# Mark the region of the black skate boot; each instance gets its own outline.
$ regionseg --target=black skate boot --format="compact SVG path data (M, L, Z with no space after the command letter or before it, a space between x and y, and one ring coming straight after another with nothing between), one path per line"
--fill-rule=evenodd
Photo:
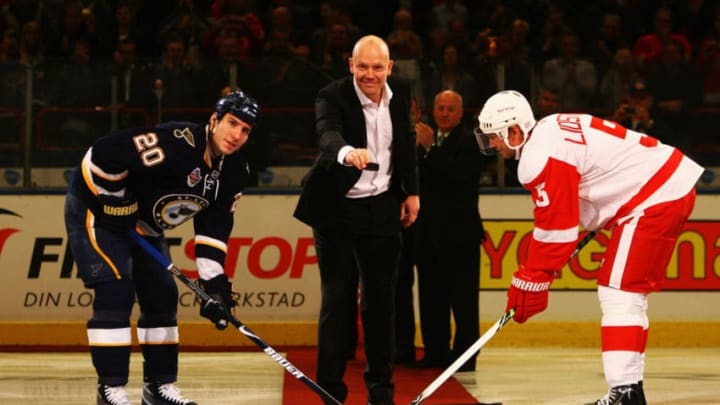
M612 387L604 397L594 402L585 405L647 405L644 394L642 381L638 382L640 383L634 384L623 385Z
M96 404L99 405L133 405L128 398L124 388L124 386L117 386L99 385L98 388L97 399Z
M150 383L146 382L144 384L142 396L142 405L198 405L197 403L188 399L184 398L180 395L180 390L171 383L164 384L158 383Z

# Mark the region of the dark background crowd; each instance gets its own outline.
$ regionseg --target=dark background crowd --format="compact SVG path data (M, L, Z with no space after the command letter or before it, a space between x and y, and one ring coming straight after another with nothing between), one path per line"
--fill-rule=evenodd
M531 100L539 117L554 112L589 112L611 119L677 146L706 165L720 165L720 141L715 134L720 123L720 0L267 0L0 0L0 166L22 166L29 155L33 166L73 166L92 141L114 127L151 124L163 120L205 121L222 93L238 87L258 98L264 112L250 144L255 172L269 166L308 166L315 155L314 101L317 90L331 80L348 74L348 57L358 36L372 33L387 40L395 63L393 74L412 80L417 102L425 113L431 110L433 95L446 88L462 94L469 128L485 99L500 89L517 89ZM31 136L31 154L26 154L24 136ZM490 175L487 185L497 184Z

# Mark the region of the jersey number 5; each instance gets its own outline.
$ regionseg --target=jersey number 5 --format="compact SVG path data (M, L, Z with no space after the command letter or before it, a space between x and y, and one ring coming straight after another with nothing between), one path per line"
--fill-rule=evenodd
M535 193L537 197L534 202L536 206L540 208L550 206L550 199L548 194L545 188L545 181L535 186Z
M158 137L156 133L152 132L138 135L132 138L135 146L140 156L141 160L145 166L150 167L157 165L164 161L165 157L163 149L158 144Z

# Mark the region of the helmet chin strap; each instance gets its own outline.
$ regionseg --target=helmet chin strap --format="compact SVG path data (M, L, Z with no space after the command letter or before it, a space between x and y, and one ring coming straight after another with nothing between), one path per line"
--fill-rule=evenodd
M505 140L506 144L510 149L515 151L515 160L519 160L520 158L520 151L527 141L529 134L525 134L525 132L521 130L520 130L523 136L522 141L519 145L515 146L511 146L509 139L509 135L510 134L506 135Z
M222 155L222 153L216 148L214 143L213 138L217 124L217 122L216 121L214 125L210 126L209 130L208 139L208 144L210 148L209 150L210 154L210 159L213 160L218 157Z

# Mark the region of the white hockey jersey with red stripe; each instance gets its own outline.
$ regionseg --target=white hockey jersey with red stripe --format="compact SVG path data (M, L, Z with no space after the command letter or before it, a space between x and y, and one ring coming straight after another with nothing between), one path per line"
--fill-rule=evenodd
M534 204L534 229L525 266L529 269L555 271L562 268L575 247L580 226L590 230L610 228L620 219L650 206L682 197L692 189L703 171L702 167L671 146L663 144L653 137L627 129L616 123L586 114L553 114L540 120L522 150L518 171L519 181L531 192Z

